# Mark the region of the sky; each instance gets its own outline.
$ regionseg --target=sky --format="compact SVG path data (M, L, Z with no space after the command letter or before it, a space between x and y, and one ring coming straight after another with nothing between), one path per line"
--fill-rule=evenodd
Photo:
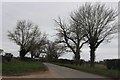
M9 52L13 54L14 56L18 56L19 54L19 46L18 46L14 43L8 39L7 34L8 30L11 31L13 31L15 29L17 20L29 20L33 22L34 24L38 25L40 29L42 32L46 32L48 34L48 38L53 41L56 33L55 28L55 21L54 23L53 19L58 19L58 17L60 17L64 20L67 20L69 18L69 14L83 4L85 3L83 2L7 2L7 0L4 0L2 3L2 7L0 6L1 9L0 10L2 10L2 13L0 13L0 16L2 16L2 19L0 21L3 21L0 24L3 27L0 27L0 33L1 31L0 38L0 48L4 49L5 52ZM116 37L110 41L112 42L110 43L104 43L100 45L96 52L96 61L103 60L103 59L107 59L118 58L118 38ZM88 60L89 60L89 49L88 45L86 45L82 48L81 59ZM105 2L105 3L107 7L111 7L115 9L119 8L118 7L118 3L116 2ZM67 53L62 56L59 58L71 59L73 59L72 58L74 54L70 53Z

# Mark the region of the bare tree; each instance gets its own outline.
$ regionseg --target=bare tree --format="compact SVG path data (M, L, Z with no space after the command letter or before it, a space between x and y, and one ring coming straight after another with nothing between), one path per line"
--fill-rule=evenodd
M22 21L18 21L17 26L13 32L8 31L8 35L9 39L13 41L18 45L20 46L20 57L23 58L24 58L24 57L27 53L28 52L29 52L32 47L32 45L33 47L35 43L33 42L37 42L36 39L37 41L40 37L41 33L39 30L38 26L33 24L33 23L29 21L21 20Z
M48 44L46 46L46 52L47 56L46 56L49 62L50 61L56 60L65 52L66 48L62 45L55 42L49 41L48 40Z
M33 45L30 50L31 56L32 59L34 55L35 56L40 57L38 56L42 53L45 53L44 49L45 51L45 47L47 43L47 35L45 33L38 38L39 39L36 38L35 42L32 42L32 46Z
M85 43L87 42L84 37L86 36L86 35L83 30L85 29L83 29L79 26L72 22L74 21L70 20L69 26L68 24L64 24L66 23L64 22L59 18L58 22L56 19L55 22L57 23L58 27L57 26L58 36L58 41L63 43L66 44L67 47L74 53L75 57L76 64L77 63L79 63L80 57L80 53L81 51L80 50Z
M117 32L117 27L115 23L115 21L117 14L116 10L112 9L113 8L108 8L104 5L100 4L95 4L93 5L89 3L86 3L73 13L71 16L72 19L75 24L81 26L83 28L87 35L86 36L87 39L89 44L90 50L90 55L91 67L94 67L95 56L95 52L98 47L102 42L106 41L110 41L112 39L113 35L113 34Z

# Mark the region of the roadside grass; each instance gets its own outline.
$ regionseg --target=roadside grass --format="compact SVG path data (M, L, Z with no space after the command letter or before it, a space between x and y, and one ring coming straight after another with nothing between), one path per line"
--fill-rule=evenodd
M90 73L97 74L99 75L108 77L113 78L119 78L120 74L120 71L119 70L115 70L111 69L110 70L104 67L105 66L100 67L102 66L100 65L101 66L97 65L93 68L92 68L87 64L88 65L83 65L79 66L81 65L71 64L66 64L55 62L57 63L52 63L54 64L67 67L78 70Z
M37 62L33 61L35 62L31 61L33 62L28 61L30 62L22 61L18 61L15 63L10 64L12 63L6 63L8 64L4 63L2 65L2 75L21 75L21 73L25 74L24 73L32 72L41 71L45 70L45 67L43 63L41 62Z

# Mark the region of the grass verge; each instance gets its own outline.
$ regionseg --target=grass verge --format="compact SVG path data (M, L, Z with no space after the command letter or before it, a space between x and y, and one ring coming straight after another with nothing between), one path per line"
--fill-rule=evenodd
M41 62L29 62L23 61L19 61L16 63L11 64L7 63L8 64L4 63L2 65L2 75L20 75L22 73L34 72L39 71L44 71L46 69L43 63Z
M93 68L89 67L91 66L85 65L83 65L79 66L81 65L70 64L56 63L52 63L54 64L67 67L78 70L90 73L97 74L102 76L106 76L112 78L119 78L120 74L120 71L118 70L112 70L111 68L111 70L97 66Z

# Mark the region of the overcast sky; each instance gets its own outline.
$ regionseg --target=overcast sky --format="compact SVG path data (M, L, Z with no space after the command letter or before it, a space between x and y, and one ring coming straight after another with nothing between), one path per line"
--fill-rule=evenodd
M55 29L55 21L54 23L53 19L58 19L59 15L62 19L66 19L65 20L69 18L69 14L83 4L83 2L66 2L68 3L62 2L6 2L2 3L2 29L0 31L3 34L0 34L0 40L2 39L2 43L1 40L0 43L2 46L0 45L0 48L4 49L5 52L9 52L14 54L14 56L18 56L19 46L18 46L14 43L8 39L7 34L7 32L8 30L13 31L16 26L17 19L18 20L30 20L35 24L39 25L39 27L42 32L46 32L49 36L47 37L51 40L54 40L54 36L56 32L54 29ZM100 45L96 52L96 59L97 61L105 59L118 58L118 40L116 36L109 44L105 43ZM82 48L81 58L87 60L89 60L89 47L86 47L86 46ZM111 2L107 3L104 3L108 6L106 7L111 7L115 9L119 8L118 7L118 3L116 2ZM61 58L67 58L72 59L73 54L71 53L61 56L63 57Z

